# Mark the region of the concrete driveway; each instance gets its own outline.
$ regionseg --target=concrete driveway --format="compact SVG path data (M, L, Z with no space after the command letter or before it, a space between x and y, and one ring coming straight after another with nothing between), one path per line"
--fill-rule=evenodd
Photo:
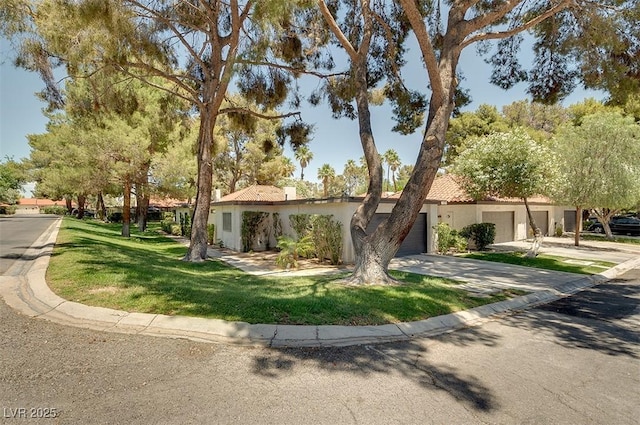
M393 259L390 265L390 269L453 279L459 281L464 282L467 289L479 292L489 292L505 288L514 288L529 291L535 291L556 288L563 284L579 279L585 276L571 273L538 269L501 263L469 259L458 257L425 254L408 256Z

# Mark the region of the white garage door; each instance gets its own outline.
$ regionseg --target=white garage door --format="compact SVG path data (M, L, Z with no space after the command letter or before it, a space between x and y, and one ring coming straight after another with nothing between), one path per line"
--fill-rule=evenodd
M496 227L495 243L509 242L514 240L514 212L482 212L482 221L488 223L493 223Z

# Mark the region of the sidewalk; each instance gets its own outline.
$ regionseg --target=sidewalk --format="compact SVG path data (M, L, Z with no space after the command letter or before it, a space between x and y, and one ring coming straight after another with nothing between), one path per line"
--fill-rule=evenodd
M374 326L303 326L252 324L211 319L125 312L111 309L87 306L60 298L50 290L45 280L45 274L60 224L58 220L24 254L24 258L35 258L26 272L17 276L8 273L0 278L0 294L8 305L28 316L52 321L57 323L103 331L190 339L198 341L277 347L291 347L340 346L399 341L431 336L478 324L500 315L556 300L615 277L633 268L640 267L640 254L635 256L600 274L586 277L571 274L545 271L515 266L438 256L414 256L394 259L391 268L435 275L440 273L452 278L466 281L470 288L480 292L494 288L516 287L534 291L527 295L461 312L430 318L422 321ZM260 267L228 253L211 250L210 255L219 257L224 261L253 273L261 273ZM322 267L322 272L335 272L335 268ZM295 273L270 270L271 273ZM316 274L317 269L303 271Z

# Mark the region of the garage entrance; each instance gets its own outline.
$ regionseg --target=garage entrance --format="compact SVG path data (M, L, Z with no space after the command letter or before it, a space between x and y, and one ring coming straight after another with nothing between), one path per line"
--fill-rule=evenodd
M548 211L532 211L532 215L534 220L536 224L539 228L543 236L549 236L549 228ZM528 216L527 217L527 235L533 238L533 231L531 230L530 223Z
M567 232L575 232L576 230L576 212L573 210L565 210L564 213L564 230Z
M495 243L510 242L514 240L514 211L510 211L506 212L482 212L482 222L491 223L495 224L496 230Z
M396 254L396 257L410 255L419 254L427 252L427 213L420 213L410 231L404 240ZM378 225L390 215L386 213L376 213L367 227L367 232L373 231Z

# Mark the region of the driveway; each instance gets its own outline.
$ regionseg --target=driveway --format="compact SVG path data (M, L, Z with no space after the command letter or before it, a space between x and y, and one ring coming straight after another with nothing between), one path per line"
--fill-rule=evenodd
M484 288L489 289L514 288L529 291L537 291L559 287L563 284L577 280L585 276L571 273L538 269L501 263L447 256L435 255L413 255L393 259L390 265L390 269L448 278L464 282L472 289L476 287L479 291Z

